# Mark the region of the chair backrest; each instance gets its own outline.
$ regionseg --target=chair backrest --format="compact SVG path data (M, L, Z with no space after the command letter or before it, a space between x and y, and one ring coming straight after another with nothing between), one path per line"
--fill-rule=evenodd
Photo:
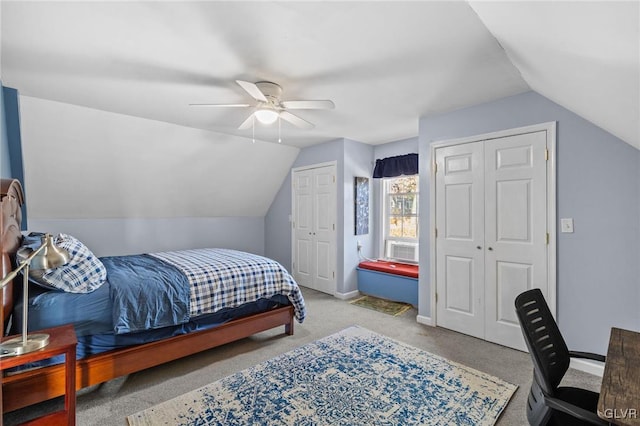
M555 391L566 372L570 362L569 351L540 289L533 289L524 292L517 296L515 303L516 311L526 343L534 364L534 373L543 391L550 395L554 395Z

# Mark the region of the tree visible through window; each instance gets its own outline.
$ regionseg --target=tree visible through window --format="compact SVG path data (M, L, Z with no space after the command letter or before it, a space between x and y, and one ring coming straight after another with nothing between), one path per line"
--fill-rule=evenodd
M404 176L395 178L385 179L383 187L384 193L384 212L385 228L384 233L385 257L394 258L404 258L408 253L410 258L404 260L417 260L418 226L418 199L419 195L418 180L418 175ZM399 252L403 256L398 256ZM416 256L413 256L414 251Z

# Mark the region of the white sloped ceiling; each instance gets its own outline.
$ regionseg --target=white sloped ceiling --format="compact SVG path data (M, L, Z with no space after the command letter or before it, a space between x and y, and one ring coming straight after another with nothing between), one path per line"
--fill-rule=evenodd
M298 153L299 148L227 135L62 103L21 96L22 136L26 194L30 218L143 218L264 216Z
M482 21L505 49L509 57L529 86L537 92L599 126L640 150L640 1L571 1L492 2L472 1L471 5Z
M640 149L638 2L573 2L345 1L327 2L231 1L23 2L3 0L1 16L1 73L4 84L18 89L22 96L23 144L30 217L68 218L97 217L263 216L300 148L340 137L375 145L417 135L419 118L518 94L532 89ZM329 111L299 111L299 115L317 126L309 131L282 124L283 144L277 144L277 126L256 128L256 138L266 142L251 143L251 129L236 129L251 111L236 109L193 109L188 103L244 103L251 100L234 80L270 80L282 85L285 99L333 99L337 108Z

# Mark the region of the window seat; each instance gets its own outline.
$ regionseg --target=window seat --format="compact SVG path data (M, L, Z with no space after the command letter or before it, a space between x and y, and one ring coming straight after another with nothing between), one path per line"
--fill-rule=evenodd
M417 265L394 262L382 261L366 261L360 263L357 268L358 285L358 289L361 293L394 301L403 302L418 306L418 286L419 266Z

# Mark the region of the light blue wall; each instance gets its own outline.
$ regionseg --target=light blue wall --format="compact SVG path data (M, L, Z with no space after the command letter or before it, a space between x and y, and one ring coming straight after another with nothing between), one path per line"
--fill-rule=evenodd
M277 261L290 270L292 265L291 227L290 218L292 205L291 192L291 174L288 174L281 186L265 217L265 255ZM291 168L295 168L334 161L337 161L337 181L342 182L344 139L337 139L332 141L302 149ZM343 227L343 216L338 213L337 235L341 235ZM338 262L338 271L336 271L338 283L342 282L342 273L341 262ZM339 185L337 189L338 200L343 199L343 187ZM343 256L342 246L338 243L338 260Z
M372 215L369 216L369 233L365 235L355 235L355 200L354 177L370 177L370 195L372 191L372 175L374 164L374 147L369 145L351 140L345 139L344 144L344 177L343 181L344 189L343 205L344 225L343 241L344 253L343 257L344 277L342 288L338 282L338 292L343 293L349 293L358 290L356 268L361 261L357 251L357 241L363 244L362 255L369 258L374 256L374 245L375 237L374 233ZM370 212L376 210L376 206L370 196Z
M65 233L72 235L84 242L97 256L123 255L176 250L214 247L236 249L260 255L264 255L264 220L260 217L186 217L182 218L129 218L107 219L30 219L29 231L49 232L54 234Z
M356 270L359 260L356 244L358 240L363 241L365 257L372 256L373 243L372 220L370 216L370 231L368 235L354 236L354 176L371 176L373 165L373 147L359 142L347 139L338 139L301 150L292 168L335 161L337 165L337 189L338 210L336 227L337 243L337 265L336 276L338 293L345 294L357 290ZM265 218L265 255L278 261L286 267L290 269L292 264L291 251L291 224L289 220L291 213L291 176L289 175L284 181Z
M611 326L639 330L640 323L640 152L607 132L534 92L522 94L441 115L420 118L420 185L422 194L420 208L423 213L429 210L429 202L424 190L429 184L430 143L465 137L500 130L553 121L557 121L557 218L570 217L574 219L575 232L571 234L557 233L557 274L558 323L570 348L605 353ZM421 230L420 251L420 267L429 265L429 228L429 215L422 215L420 219ZM420 315L429 316L429 288L428 275L420 274Z

